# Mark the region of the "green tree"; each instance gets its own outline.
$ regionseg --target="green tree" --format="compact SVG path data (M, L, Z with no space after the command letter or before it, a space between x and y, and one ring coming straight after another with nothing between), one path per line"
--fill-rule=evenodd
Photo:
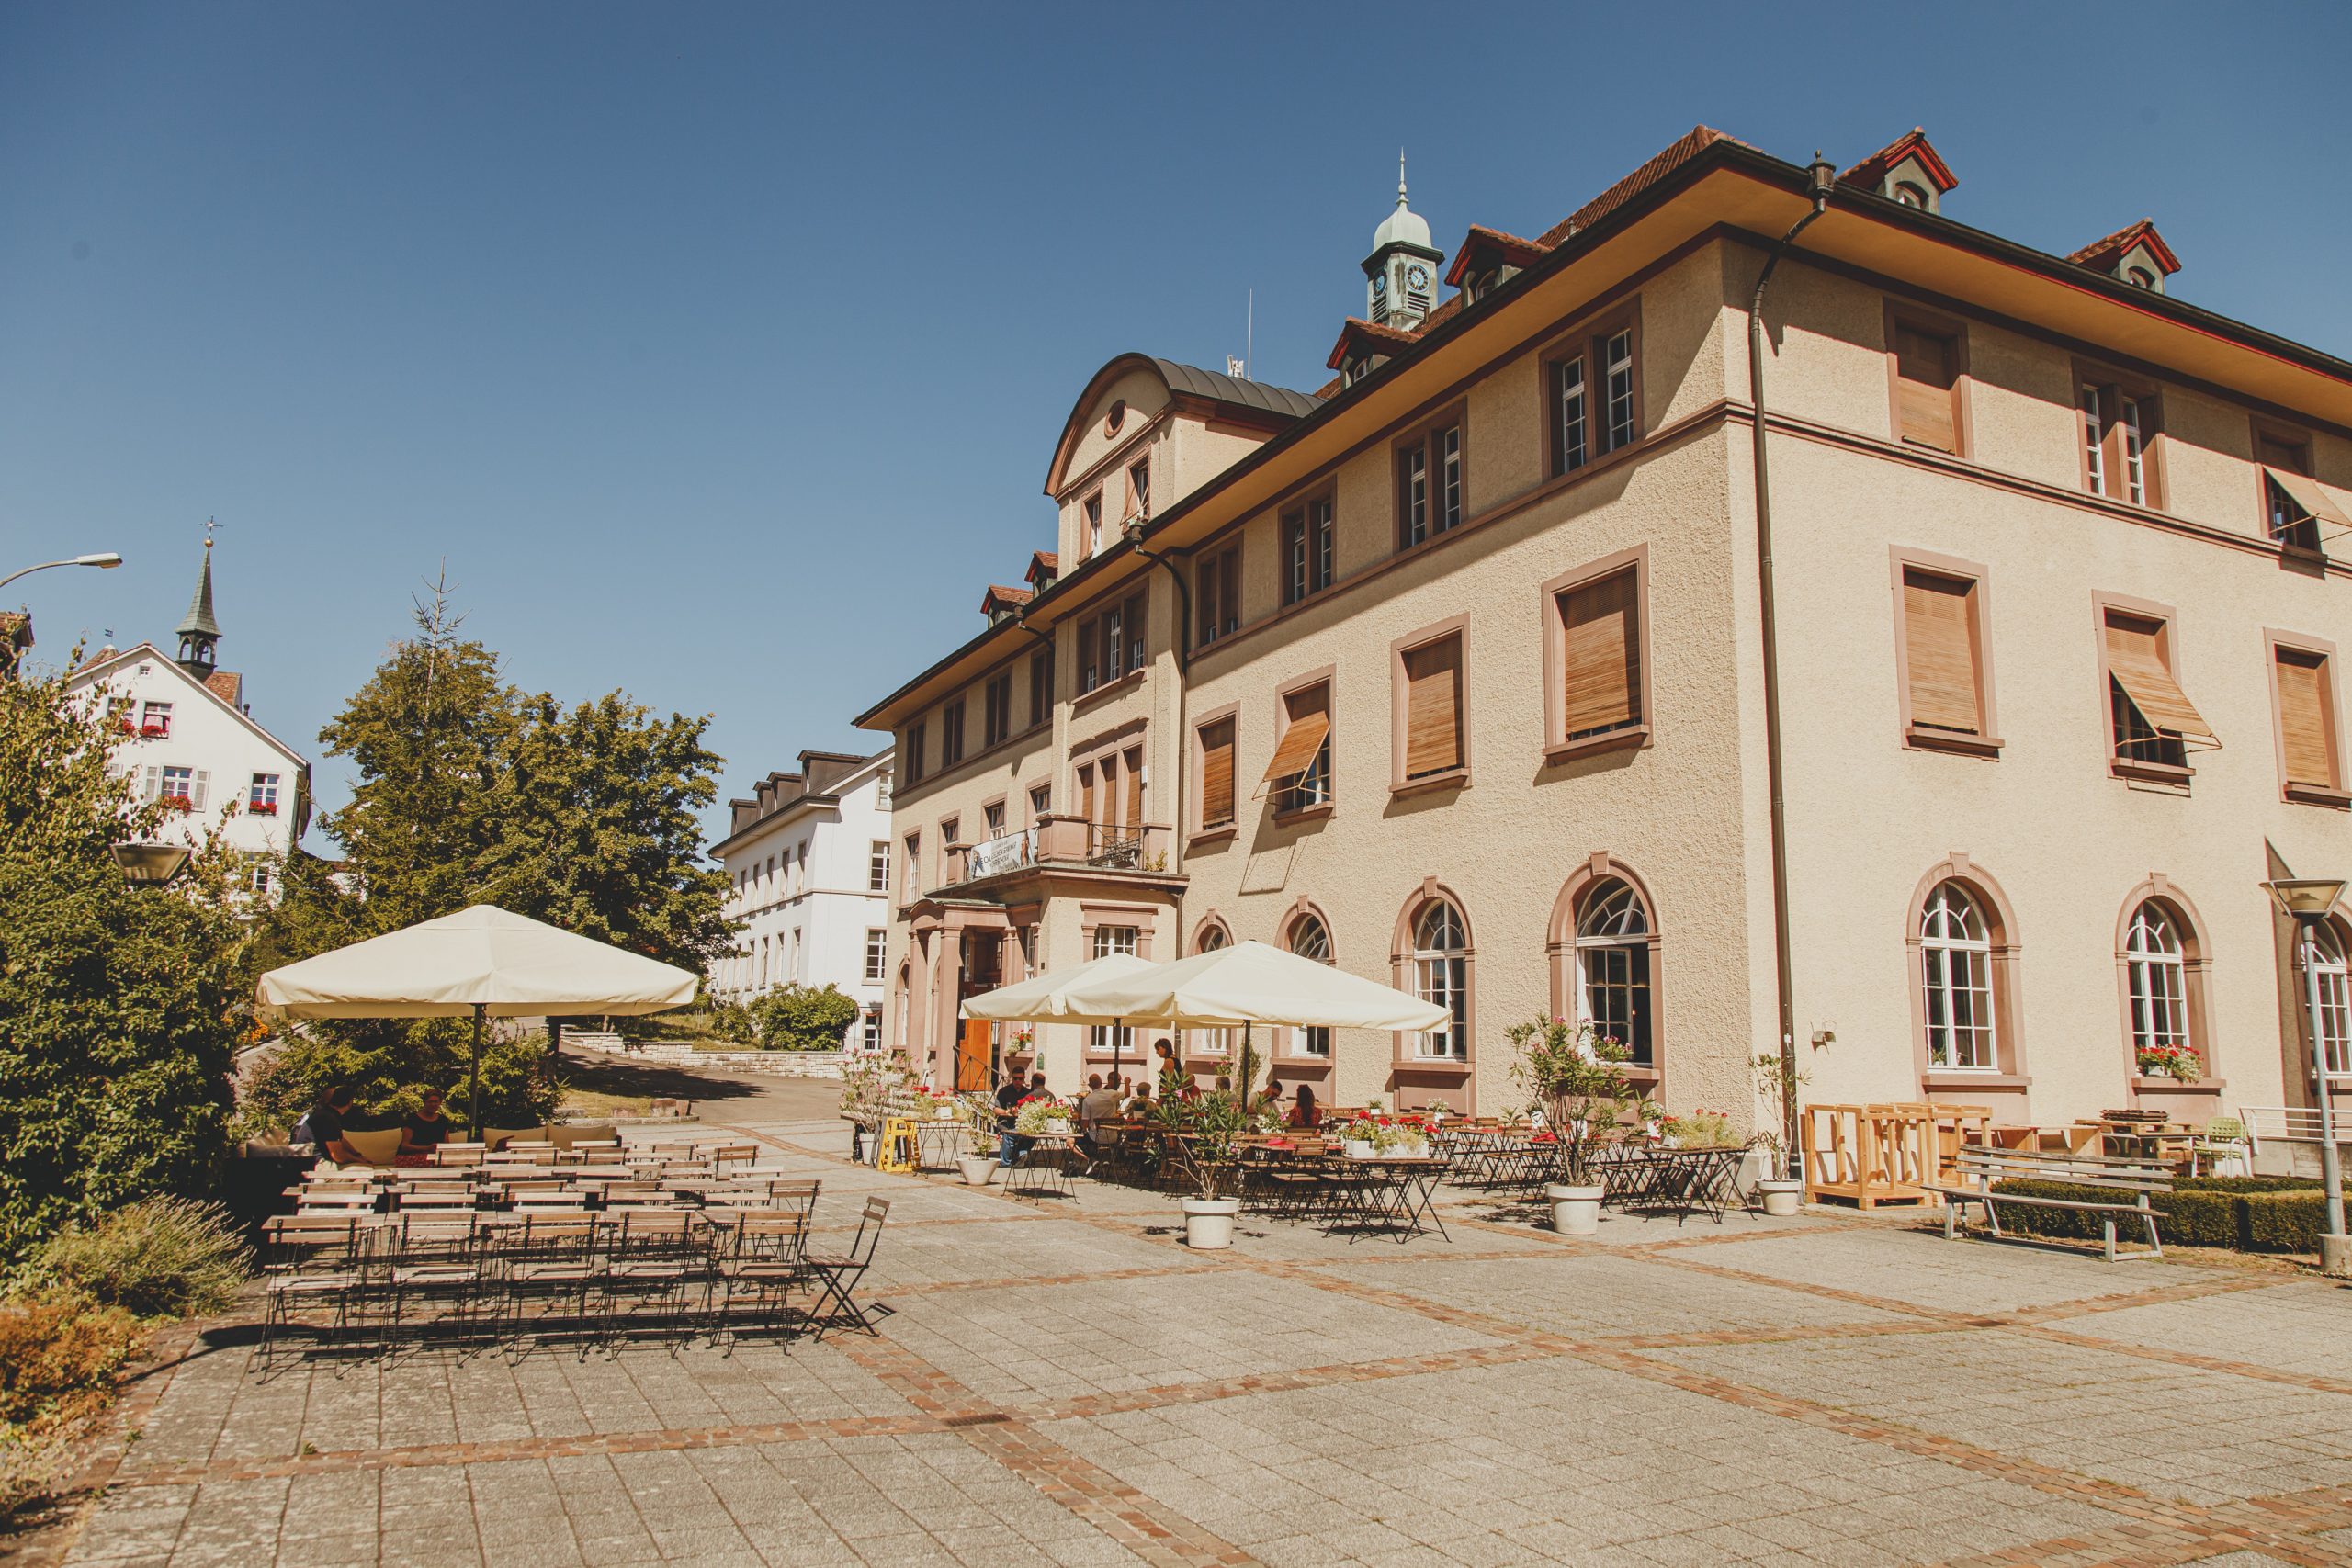
M842 1048L846 1032L859 1015L858 1004L830 983L820 989L795 983L767 992L751 1004L763 1047L769 1050L823 1051Z
M225 1150L232 1051L248 1021L237 979L243 931L228 892L228 858L212 840L194 855L182 880L169 888L130 887L110 853L115 843L153 835L164 814L159 804L133 807L130 784L107 766L118 738L95 702L68 693L62 676L0 681L0 1258L14 1258L68 1222L89 1220L143 1196L208 1192Z

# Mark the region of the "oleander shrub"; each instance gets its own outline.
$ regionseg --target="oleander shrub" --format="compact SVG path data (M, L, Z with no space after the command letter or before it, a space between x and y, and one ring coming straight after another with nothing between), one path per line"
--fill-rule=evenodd
M68 1225L46 1245L40 1256L40 1269L53 1280L106 1306L118 1307L141 1316L185 1316L221 1312L234 1303L250 1270L250 1255L231 1215L216 1204L183 1199L161 1198L136 1202L94 1224Z
M2324 1224L2324 1195L2318 1182L2289 1177L2182 1178L2170 1192L2152 1193L2149 1206L2160 1215L2159 1233L2166 1243L2256 1252L2313 1253ZM2009 1205L2002 1210L2003 1228L2048 1237L2097 1240L2103 1235L2102 1215L2087 1212ZM1996 1192L2095 1202L2132 1201L2131 1193L2090 1185L2023 1178L1996 1181Z

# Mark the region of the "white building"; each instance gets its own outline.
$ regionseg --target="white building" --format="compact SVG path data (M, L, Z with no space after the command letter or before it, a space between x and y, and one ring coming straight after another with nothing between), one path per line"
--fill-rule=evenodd
M754 798L732 800L729 833L710 849L733 885L726 913L741 923L732 953L717 964L711 989L731 1001L745 1002L785 985L833 986L860 1003L861 1016L845 1043L878 1049L889 911L891 750L867 757L803 750L798 773L773 772L756 786Z
M300 842L311 806L309 761L249 716L242 674L217 668L217 646L222 635L213 614L209 541L191 609L178 629L177 657L167 656L150 641L121 650L104 649L75 671L68 685L74 692L103 690L116 722L130 739L116 750L116 765L131 773L139 800L165 799L179 805L179 819L163 833L166 840L195 844L218 827L228 848L252 859L247 883L255 892L269 893L278 863Z

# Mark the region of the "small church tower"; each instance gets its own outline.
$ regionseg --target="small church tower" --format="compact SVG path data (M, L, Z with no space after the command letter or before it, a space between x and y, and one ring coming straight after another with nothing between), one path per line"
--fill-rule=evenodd
M1374 323L1409 331L1430 312L1442 252L1432 246L1429 223L1408 206L1404 155L1400 150L1396 208L1374 231L1373 253L1361 264L1368 281L1367 319Z
M211 529L209 523L200 577L188 612L177 629L179 643L175 662L199 680L209 680L217 667L217 645L222 634L214 614L210 558L212 547Z

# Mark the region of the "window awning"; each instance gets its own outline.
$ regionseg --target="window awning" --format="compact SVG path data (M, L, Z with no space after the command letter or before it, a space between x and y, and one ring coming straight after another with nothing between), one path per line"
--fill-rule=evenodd
M2343 530L2352 531L2352 519L2315 480L2289 469L2265 466L2266 476L2313 519Z
M1312 711L1293 716L1281 739L1260 785L1261 792L1272 784L1306 771L1312 764L1329 732L1329 716L1326 711Z
M2219 747L2219 739L2179 686L2158 650L2154 634L2110 622L2106 628L2109 671L2152 727L2209 747Z

